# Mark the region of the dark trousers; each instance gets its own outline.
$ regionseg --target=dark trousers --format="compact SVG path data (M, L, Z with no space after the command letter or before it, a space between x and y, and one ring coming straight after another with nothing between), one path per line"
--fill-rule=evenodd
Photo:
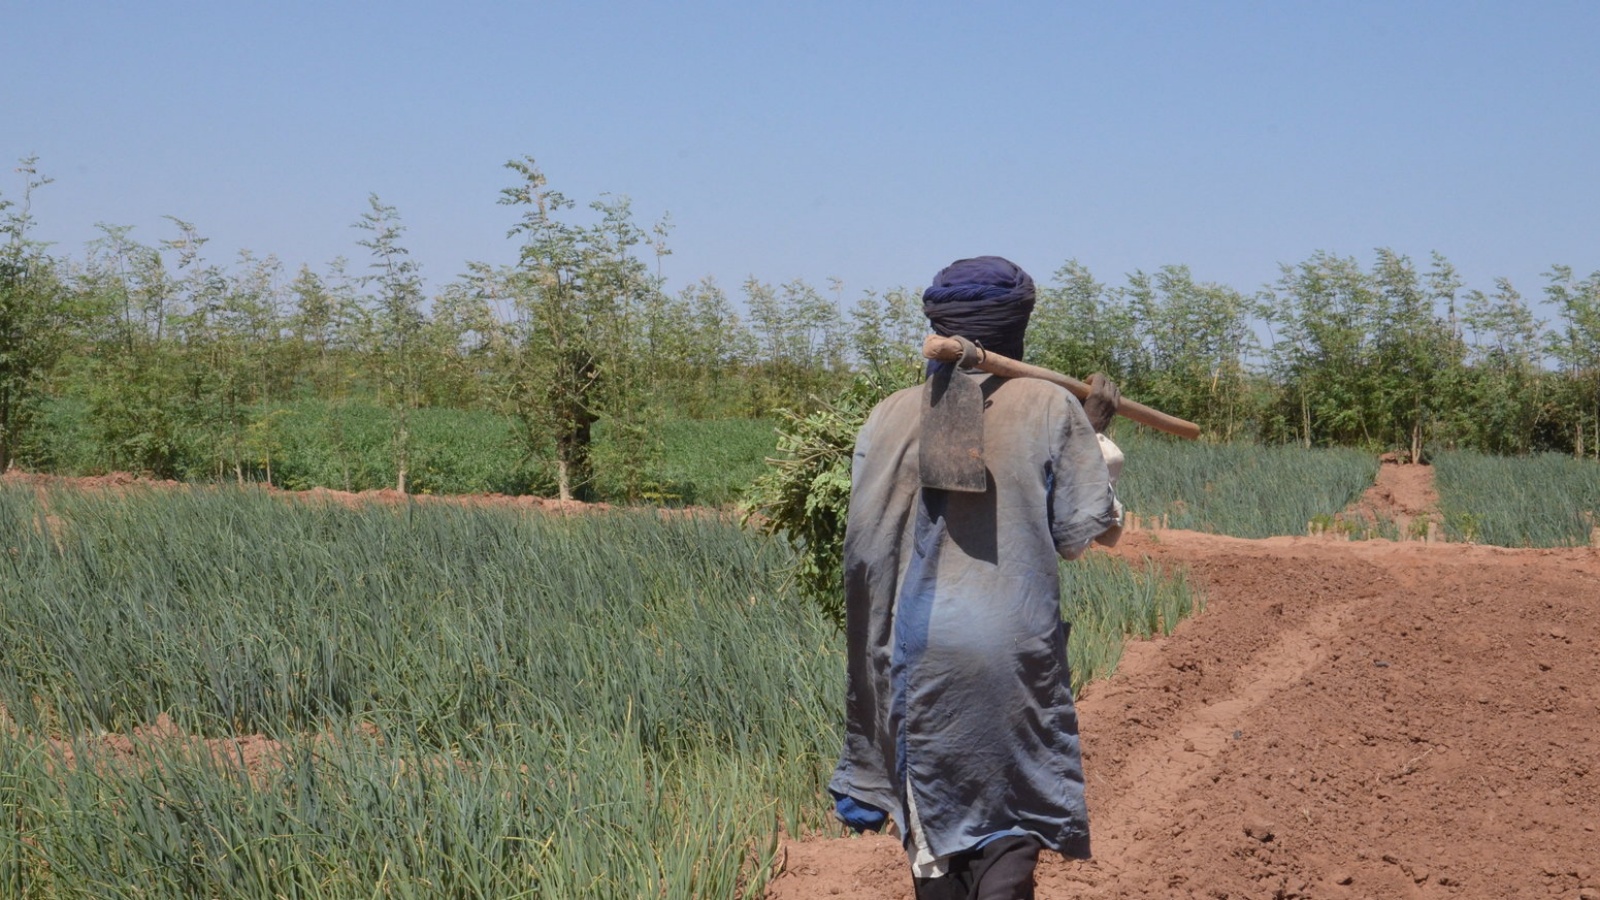
M916 900L1031 900L1035 897L1034 872L1041 846L1037 840L1030 837L1013 836L996 839L978 850L951 857L947 875L930 879L915 879Z

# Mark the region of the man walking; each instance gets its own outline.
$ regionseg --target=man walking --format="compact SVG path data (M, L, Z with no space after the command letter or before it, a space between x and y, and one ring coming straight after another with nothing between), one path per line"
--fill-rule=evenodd
M918 458L922 403L920 388L897 392L875 408L857 438L845 546L848 667L847 726L843 751L830 785L840 818L858 830L881 828L891 816L904 840L919 900L1032 898L1034 869L1041 847L1087 859L1089 836L1077 726L1066 657L1067 625L1060 620L1057 557L1076 559L1092 541L1115 542L1121 514L1108 461L1120 468L1120 455L1101 434L1120 402L1115 386L1098 375L1084 404L1060 387L1040 380L984 376L981 382L987 491L968 494L921 487ZM1019 359L1034 300L1034 283L1023 270L1001 257L960 260L940 272L924 295L924 309L937 334L962 336L994 352Z

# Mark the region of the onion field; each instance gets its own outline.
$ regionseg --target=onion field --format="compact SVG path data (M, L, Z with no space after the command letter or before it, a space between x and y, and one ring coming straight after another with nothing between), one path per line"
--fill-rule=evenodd
M1345 509L1373 484L1379 462L1374 455L1349 448L1307 449L1295 446L1230 443L1183 442L1124 425L1113 434L1131 460L1116 488L1129 512L1163 527L1204 531L1244 538L1262 538L1279 535L1305 535L1313 520L1325 520Z
M1435 467L1445 534L1449 540L1477 542L1509 547L1593 546L1600 535L1600 462L1547 453L1523 458L1496 457L1469 451L1439 453Z

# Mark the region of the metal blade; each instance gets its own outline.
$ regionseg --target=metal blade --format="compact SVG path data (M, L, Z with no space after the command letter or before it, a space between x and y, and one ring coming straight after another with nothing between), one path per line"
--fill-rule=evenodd
M983 415L984 399L979 384L951 364L937 367L924 384L924 405L922 413L922 430L919 441L919 461L921 481L924 487L954 491L982 493L987 490L987 475L983 457Z

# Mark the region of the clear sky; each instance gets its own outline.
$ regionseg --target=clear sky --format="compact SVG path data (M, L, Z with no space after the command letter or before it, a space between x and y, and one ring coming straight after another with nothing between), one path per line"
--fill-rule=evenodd
M495 204L511 157L534 156L556 188L583 202L605 192L629 195L642 222L671 213L670 287L712 274L732 292L750 274L767 281L843 279L847 298L865 289L920 285L954 257L1006 254L1042 280L1070 257L1113 284L1135 269L1187 263L1198 278L1252 291L1318 249L1371 261L1372 247L1389 246L1425 265L1432 250L1446 254L1476 288L1501 275L1534 296L1550 263L1600 270L1600 2L869 2L299 2L22 2L0 5L0 158L33 155L56 181L36 196L37 236L76 256L101 222L131 226L149 244L176 234L165 214L195 222L218 263L244 248L319 269L338 254L364 263L354 228L371 192L397 207L409 230L404 241L435 288L475 261L512 262L511 210ZM0 188L14 200L21 182L6 166Z

